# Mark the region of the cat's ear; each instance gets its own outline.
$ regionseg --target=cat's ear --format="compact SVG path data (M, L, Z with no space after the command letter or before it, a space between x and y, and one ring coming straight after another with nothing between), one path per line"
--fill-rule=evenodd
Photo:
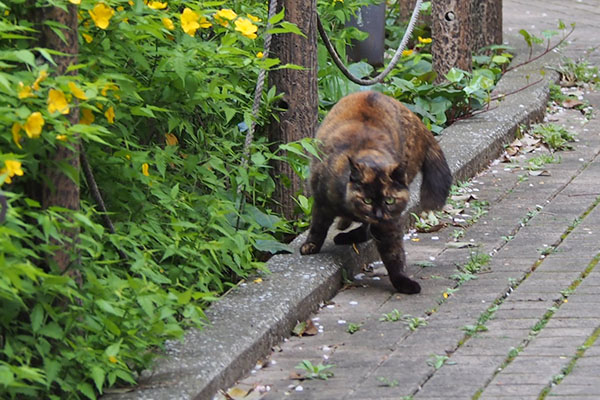
M401 164L398 164L393 170L390 176L393 181L398 183L402 185L406 185L407 178L406 174L405 169Z
M348 157L348 159L350 170L350 182L356 183L361 181L362 175L360 168L354 161L351 157Z

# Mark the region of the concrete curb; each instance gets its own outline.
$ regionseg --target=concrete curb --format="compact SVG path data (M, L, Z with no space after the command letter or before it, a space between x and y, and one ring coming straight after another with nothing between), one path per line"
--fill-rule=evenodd
M357 253L345 246L335 248L330 237L320 254L303 258L298 253L274 256L267 264L270 274L265 274L260 283L249 283L241 285L209 308L207 314L210 324L202 330L189 330L182 342L168 342L166 357L158 360L153 371L144 373L138 385L132 392L106 395L109 399L211 399L218 389L228 387L254 367L257 360L269 353L271 347L289 334L297 321L305 320L324 301L332 297L341 287L344 269L352 276L365 264L377 259L378 255L371 242L360 245ZM544 76L539 72L546 65L557 65L559 60L557 53L550 53L541 59L507 73L498 84L495 93L512 93L541 78L541 82L491 105L490 110L454 124L443 132L440 143L445 153L455 180L463 180L473 176L501 153L504 145L512 140L520 125L542 120L549 95L548 84L558 80L558 73L548 70ZM418 181L411 189L412 197L406 215L418 209ZM519 48L515 62L522 60L529 50ZM306 237L301 234L291 245L297 249ZM514 43L524 42L515 38Z

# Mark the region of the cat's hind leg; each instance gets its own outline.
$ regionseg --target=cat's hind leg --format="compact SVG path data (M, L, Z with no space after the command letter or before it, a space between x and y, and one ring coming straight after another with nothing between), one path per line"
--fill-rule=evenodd
M334 243L337 245L346 245L365 242L369 239L369 224L363 223L362 225L348 232L342 232L338 234L334 237Z
M315 203L313 205L311 226L306 240L300 248L300 253L303 255L314 254L319 252L325 240L329 228L333 222L335 215L331 212Z
M403 232L399 224L387 224L383 225L372 226L371 230L379 253L388 273L391 282L397 291L401 293L412 294L420 293L421 289L419 283L409 278L405 272L405 252L403 246Z

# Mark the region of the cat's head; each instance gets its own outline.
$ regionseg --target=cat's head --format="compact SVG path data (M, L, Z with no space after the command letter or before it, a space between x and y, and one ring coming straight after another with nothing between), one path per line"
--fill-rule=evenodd
M356 160L349 158L349 180L346 190L346 205L358 220L373 224L398 218L407 205L409 198L409 193L406 181L405 169L397 163L391 162L380 162L370 158L363 158Z

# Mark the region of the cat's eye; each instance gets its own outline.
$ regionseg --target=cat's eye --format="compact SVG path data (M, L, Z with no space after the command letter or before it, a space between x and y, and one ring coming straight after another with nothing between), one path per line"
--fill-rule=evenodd
M387 205L393 205L395 203L396 199L393 197L386 197L384 200Z
M363 202L368 205L372 204L372 199L370 198L363 198Z

